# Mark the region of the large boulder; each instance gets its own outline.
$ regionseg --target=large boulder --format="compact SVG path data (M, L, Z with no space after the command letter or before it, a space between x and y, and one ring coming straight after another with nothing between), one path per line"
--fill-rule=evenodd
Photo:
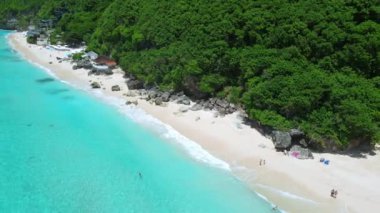
M160 106L164 103L163 102L161 97L159 97L155 99L155 104L159 106Z
M161 98L163 102L168 102L170 99L170 93L168 92L164 92L163 94L162 92Z
M120 86L119 85L115 85L111 87L111 90L114 91L120 91Z
M213 110L214 106L211 101L207 100L209 101L205 101L203 105L205 109L209 110Z
M137 89L137 94L140 96L147 96L148 93L147 92L145 89L139 89L138 91Z
M125 95L128 97L136 97L137 94L133 91L128 91Z
M101 88L101 85L97 82L93 82L92 84L91 82L91 86L94 90L95 89Z
M88 60L81 60L77 62L77 66L81 68L88 69L92 69L93 67L90 61Z
M278 149L286 149L290 147L292 142L290 134L287 132L278 131L274 131L272 136L275 148Z
M219 99L218 98L215 102L215 104L223 108L228 108L229 107L229 103L227 101Z
M183 95L184 96L180 96L177 100L178 105L179 104L190 105L191 101L190 100L187 96Z
M136 79L131 80L133 79L129 80L126 82L129 89L132 90L143 89L144 87L144 86L143 82Z
M188 111L189 109L189 108L185 106L182 106L179 108L179 112L184 113Z
M129 101L126 101L126 105L138 105L138 101L137 100L131 101L127 100Z
M203 110L201 109L203 108L201 104L194 104L190 109L190 110L195 111Z
M154 89L150 90L148 90L148 96L149 100L152 99L156 99L154 98L160 97L160 92L158 90Z
M110 69L108 69L104 71L104 74L107 75L112 75L113 73L114 72Z
M312 153L309 149L305 148L302 147L298 145L295 145L291 147L290 151L290 155L295 157L299 159L313 159L313 157Z

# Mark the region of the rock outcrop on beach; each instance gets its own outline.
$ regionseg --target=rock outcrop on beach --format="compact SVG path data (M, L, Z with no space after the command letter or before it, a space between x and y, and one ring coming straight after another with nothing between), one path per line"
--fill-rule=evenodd
M89 60L87 59L83 59L75 62L77 63L74 66L73 64L73 68L74 70L84 68L82 69L87 69L91 70L93 67L93 66Z
M161 106L163 103L162 97L158 97L160 98L156 98L154 102L155 102L156 105Z
M296 153L293 155L299 159L313 159L313 157L312 153L308 148L304 148L298 145L295 145L291 147L290 151L291 155L292 153Z
M182 92L165 91L161 91L155 87L145 87L142 81L138 80L132 76L128 76L129 79L125 82L130 90L130 93L132 93L140 95L142 99L149 101L157 105L161 105L163 103L171 101L182 105L191 106L188 110L196 111L203 110L201 109L208 110L213 110L217 111L220 116L222 116L236 112L239 108L234 104L230 103L225 100L217 98L203 99L197 99L193 100ZM135 90L137 92L131 92Z
M181 96L179 96L176 101L176 103L186 105L190 105L191 103L191 101L187 96L183 95Z
M97 82L92 82L91 85L92 88L95 89L101 88L101 85Z
M288 148L290 147L292 143L292 139L289 133L287 132L278 131L274 131L272 137L275 148L279 150L283 150Z
M111 75L113 74L112 70L108 68L106 69L101 69L93 67L89 73L90 76L91 74L98 75Z
M193 107L196 109L198 109L201 107L203 109L209 110L213 110L217 111L222 115L230 114L235 112L239 109L235 106L236 105L228 102L228 101L221 99L215 98L211 98L207 100L201 100L196 103L200 106Z
M143 89L144 87L144 83L141 81L134 79L128 79L126 83L128 87L130 90L134 90Z
M126 104L127 105L138 105L138 101L136 100L132 101L126 101L125 105Z
M313 158L312 154L309 148L309 143L307 142L308 140L303 132L298 129L291 129L291 130L287 132L279 131L276 130L272 132L272 139L275 147L277 151L284 151L286 150L292 152L290 153L295 152L294 156L298 158L299 159L306 159Z
M163 102L169 102L170 98L170 94L171 96L170 92L163 92L161 96L161 98Z
M189 109L193 111L198 111L203 109L202 105L198 103L195 104Z
M115 85L111 87L111 90L114 91L120 91L121 90L119 85Z

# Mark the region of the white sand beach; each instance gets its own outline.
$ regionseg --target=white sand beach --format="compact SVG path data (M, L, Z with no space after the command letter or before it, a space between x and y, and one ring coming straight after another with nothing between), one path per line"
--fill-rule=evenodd
M71 64L66 61L59 63L55 57L63 57L65 53L61 51L49 50L39 46L27 44L23 33L14 33L9 36L9 40L13 48L19 52L27 59L52 71L57 78L66 81L79 88L90 89L90 82L99 82L102 86L101 90L105 95L126 100L138 100L137 106L149 114L172 127L183 135L199 144L212 155L228 163L236 176L247 183L251 188L266 197L273 203L288 212L377 212L380 207L380 152L376 151L376 155L367 155L361 158L350 157L346 155L314 153L314 160L300 160L275 151L273 144L270 139L266 138L256 130L243 124L239 119L236 113L222 117L215 117L213 111L190 111L183 113L179 113L179 109L182 105L171 102L165 107L155 105L135 97L127 97L128 88L123 77L124 73L120 70L116 70L112 76L102 76L88 75L88 70L79 69L74 71ZM330 160L330 165L326 166L318 161L322 157ZM336 199L330 197L331 188L339 191ZM121 91L115 92L110 90L113 85L120 85ZM266 160L266 164L262 166L258 165L261 158Z

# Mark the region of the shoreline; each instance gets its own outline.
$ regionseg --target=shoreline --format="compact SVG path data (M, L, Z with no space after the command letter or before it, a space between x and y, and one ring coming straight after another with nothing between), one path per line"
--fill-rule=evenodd
M272 142L257 131L241 123L235 113L224 117L214 117L214 111L189 111L185 113L178 113L179 109L182 105L170 102L166 107L152 105L148 101L140 100L138 96L129 98L124 95L128 90L122 71L117 69L112 76L87 76L87 70L74 70L69 62L58 63L55 57L63 57L64 53L47 49L34 45L27 44L22 33L12 33L7 37L13 49L17 51L27 60L49 72L57 78L81 89L94 93L90 86L90 82L101 82L103 95L120 100L129 101L138 100L138 108L172 128L190 140L195 142L213 156L228 163L234 175L247 184L250 188L266 197L271 202L288 212L334 212L338 211L349 212L373 212L378 207L376 198L380 197L380 193L375 190L380 187L380 159L379 154L363 159L340 155L314 153L315 160L299 160L275 151ZM332 188L338 189L339 193L337 200L329 197L329 193ZM320 156L331 160L331 165L327 166L319 163ZM113 85L119 85L122 91L116 92L110 91ZM267 163L263 166L259 166L259 159L265 159ZM242 128L236 128L237 123ZM263 144L266 148L260 148Z

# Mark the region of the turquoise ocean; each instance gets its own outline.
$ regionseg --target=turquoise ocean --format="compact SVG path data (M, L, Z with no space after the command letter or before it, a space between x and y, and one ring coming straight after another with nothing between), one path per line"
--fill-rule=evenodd
M162 212L203 212L207 213L271 212L271 205L231 174L226 165L199 149L191 149L192 145L185 149L187 140L173 133L174 137L167 137L171 130L157 122L153 125L148 116L134 109L123 113L88 92L78 89L51 77L47 72L25 60L8 45L6 38L10 31L0 31L0 212ZM150 125L143 125L145 118ZM197 152L201 157L197 160Z

